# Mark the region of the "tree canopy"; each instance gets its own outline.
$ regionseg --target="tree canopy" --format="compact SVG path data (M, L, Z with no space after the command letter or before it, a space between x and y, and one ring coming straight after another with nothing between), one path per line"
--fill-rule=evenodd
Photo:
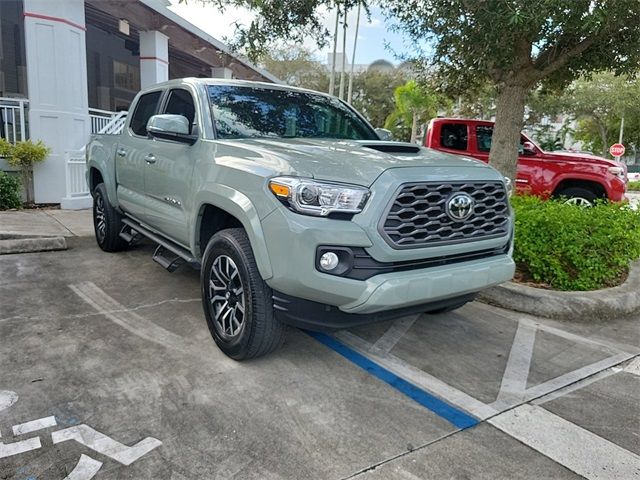
M523 124L525 101L532 89L542 83L557 87L564 87L577 78L608 69L618 75L634 73L640 69L640 11L638 0L387 0L377 3L398 31L403 32L414 46L412 56L416 62L432 66L448 91L457 93L471 89L488 81L496 88L496 121L489 161L511 178L515 177L519 137ZM226 5L245 6L257 14L254 20L248 27L239 27L237 39L250 57L264 51L273 40L284 38L299 42L304 38L313 37L321 44L327 43L328 33L322 25L322 19L332 7L351 8L356 0L206 0L220 7Z

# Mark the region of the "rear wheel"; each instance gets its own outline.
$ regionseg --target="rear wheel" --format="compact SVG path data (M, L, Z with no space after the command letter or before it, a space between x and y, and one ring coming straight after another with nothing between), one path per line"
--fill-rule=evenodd
M582 207L592 207L598 197L597 194L592 191L585 188L579 187L572 187L561 191L557 196L566 199L565 202L566 204L570 204Z
M201 283L203 306L209 330L219 348L228 356L236 360L243 360L258 357L274 351L283 343L285 327L274 315L271 289L266 284L260 275L246 232L241 228L221 230L211 238L205 251L201 271Z
M110 252L114 252L125 249L128 245L119 235L122 229L122 216L113 208L109 202L104 183L100 183L96 187L93 193L93 216L94 228L97 244L103 251Z

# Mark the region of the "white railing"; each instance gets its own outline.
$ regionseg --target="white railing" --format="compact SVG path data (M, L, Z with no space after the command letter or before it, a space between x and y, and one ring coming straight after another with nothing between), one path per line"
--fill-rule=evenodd
M27 114L28 100L23 98L16 98L0 97L0 137L4 138L11 143L19 141L23 141L28 139Z
M87 183L85 174L86 170L86 166L85 153L82 151L68 151L65 153L66 173L66 190L68 198L85 197L89 195L89 188Z
M91 134L117 134L122 131L126 118L128 112L125 111L115 112L97 109L89 108L89 114L91 122Z

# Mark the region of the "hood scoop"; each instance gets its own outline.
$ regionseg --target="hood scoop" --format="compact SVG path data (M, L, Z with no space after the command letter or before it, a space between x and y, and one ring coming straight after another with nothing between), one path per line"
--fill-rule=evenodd
M416 154L420 152L421 148L418 146L410 143L392 142L381 142L379 143L365 143L362 145L363 147L373 149L383 153L394 154Z

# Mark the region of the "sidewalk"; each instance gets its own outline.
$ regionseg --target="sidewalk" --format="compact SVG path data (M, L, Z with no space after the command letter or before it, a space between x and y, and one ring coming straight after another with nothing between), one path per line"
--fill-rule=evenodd
M36 209L32 210L8 211L0 212L0 234L6 234L44 236L81 237L94 235L91 209L84 210Z

